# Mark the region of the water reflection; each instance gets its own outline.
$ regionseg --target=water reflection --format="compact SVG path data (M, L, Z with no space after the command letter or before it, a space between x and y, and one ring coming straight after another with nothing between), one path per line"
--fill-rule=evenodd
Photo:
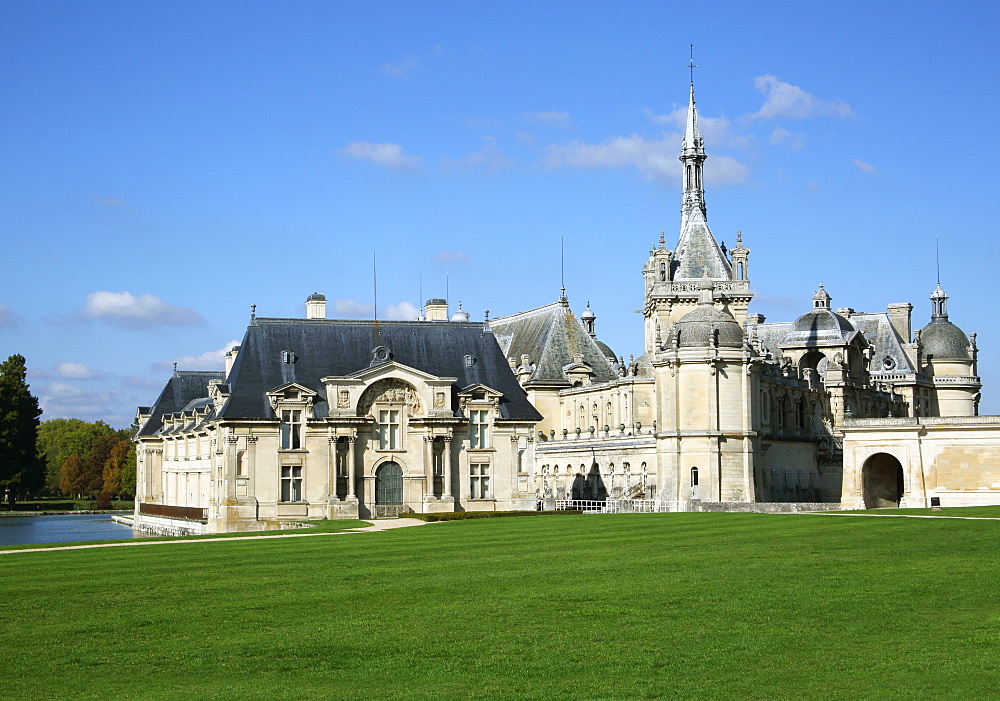
M103 514L61 515L0 517L0 546L12 545L56 543L74 543L100 540L129 539L134 537L133 531L130 527L112 521L110 515Z

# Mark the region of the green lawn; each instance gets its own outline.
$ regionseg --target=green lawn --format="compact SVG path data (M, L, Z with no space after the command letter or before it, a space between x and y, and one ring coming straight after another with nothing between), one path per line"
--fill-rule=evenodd
M991 506L957 507L945 507L937 509L923 508L891 508L849 511L846 513L858 513L872 515L914 515L958 517L1000 518L1000 506Z
M744 514L642 514L457 521L377 533L0 555L0 624L5 698L332 698L419 699L460 698L984 698L996 694L1000 656L1000 523L991 521L857 518Z

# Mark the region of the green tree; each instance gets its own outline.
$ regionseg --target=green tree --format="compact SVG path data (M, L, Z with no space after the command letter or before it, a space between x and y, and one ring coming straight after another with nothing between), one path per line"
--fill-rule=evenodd
M87 422L74 418L59 418L45 421L40 424L38 431L38 442L39 452L45 458L46 485L51 492L61 491L67 495L76 491L67 492L61 488L61 470L66 460L72 455L76 455L85 461L89 458L94 441L101 436L112 435L116 431L103 421Z
M43 466L37 452L37 433L41 411L37 398L30 393L26 378L25 357L16 354L11 356L0 365L0 497L5 491L9 503L12 507L17 498L28 496L40 490L44 484Z

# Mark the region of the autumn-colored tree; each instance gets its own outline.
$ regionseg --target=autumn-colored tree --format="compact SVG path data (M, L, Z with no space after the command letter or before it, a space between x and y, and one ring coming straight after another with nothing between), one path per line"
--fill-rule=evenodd
M48 420L41 423L38 430L38 448L46 462L46 480L48 488L52 491L62 491L60 484L62 467L68 457L75 454L85 461L89 458L94 441L99 437L117 433L104 421L88 422L74 418L58 418Z
M103 493L110 497L127 495L131 496L134 492L134 486L130 487L127 481L128 475L128 466L131 458L134 466L133 447L129 441L118 438L117 443L113 446L103 469ZM134 468L133 470L132 484L134 485Z
M82 477L84 470L84 463L81 457L77 453L67 457L64 461L60 469L59 489L66 495L77 496L81 494Z

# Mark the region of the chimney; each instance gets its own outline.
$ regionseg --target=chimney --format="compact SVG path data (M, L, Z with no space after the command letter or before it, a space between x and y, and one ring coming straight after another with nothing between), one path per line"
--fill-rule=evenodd
M446 299L435 298L427 300L425 305L426 313L426 317L428 321L448 321L448 304Z
M898 303L887 305L887 311L890 323L905 345L912 342L911 333L911 314L913 307L910 303Z
M240 346L234 346L225 356L225 372L227 379L235 362L237 356L240 350Z
M306 301L306 319L326 319L326 297L322 294L317 292L310 295Z

